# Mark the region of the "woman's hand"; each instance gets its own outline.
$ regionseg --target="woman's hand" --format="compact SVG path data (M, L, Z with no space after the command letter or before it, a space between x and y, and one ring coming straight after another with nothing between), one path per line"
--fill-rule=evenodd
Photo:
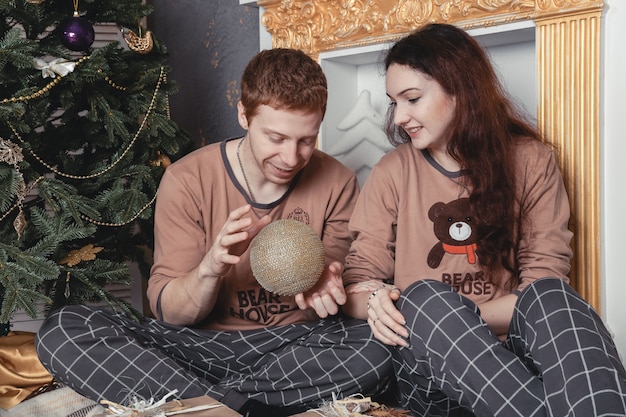
M382 342L388 345L395 346L402 346L406 347L409 345L406 339L409 334L405 326L406 322L400 311L396 308L395 303L400 297L401 291L396 287L384 284L370 293L367 299L366 307L368 319L367 320L375 337Z
M345 304L347 299L341 276L344 267L338 262L332 262L324 268L323 272L317 283L308 291L296 295L295 300L298 306L302 311L312 307L320 318L324 318L330 315L336 315L339 311L339 306Z

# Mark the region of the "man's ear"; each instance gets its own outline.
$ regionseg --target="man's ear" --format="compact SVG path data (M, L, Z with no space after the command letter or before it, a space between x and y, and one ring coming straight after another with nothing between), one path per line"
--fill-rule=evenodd
M238 101L237 105L238 121L240 125L244 130L248 130L248 122L245 109L241 101Z

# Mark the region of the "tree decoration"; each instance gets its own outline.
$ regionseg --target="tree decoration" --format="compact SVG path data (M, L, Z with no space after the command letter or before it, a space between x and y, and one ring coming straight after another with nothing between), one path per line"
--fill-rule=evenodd
M155 158L150 162L152 166L156 166L161 167L165 170L170 164L171 166L171 160L168 156L164 154L159 150L158 149L156 158Z
M138 318L142 315L117 290L131 284L134 279L148 279L151 259L147 253L153 244L153 207L166 159L162 156L161 166L152 165L156 154L175 159L192 149L191 140L169 117L168 97L178 86L168 81L167 51L156 42L151 54L139 54L116 42L92 48L91 39L78 49L91 49L78 59L68 49L60 32L68 12L67 1L44 1L45 5L37 6L26 1L0 2L6 28L0 32L0 135L0 336L8 333L19 312L37 319L64 305L98 303ZM154 7L142 0L98 0L81 2L81 13L93 22L123 27L146 18ZM131 263L136 265L141 276L131 276ZM74 0L74 18L78 18L78 1ZM86 31L91 32L92 24L87 22Z
M74 0L74 11L73 16L61 22L58 28L61 42L64 46L73 51L86 51L93 43L95 39L95 30L91 23L85 18L80 16L78 10L78 0Z
M152 51L154 45L151 31L147 31L143 36L137 34L133 31L129 29L122 29L122 36L125 41L130 49L140 54L146 54ZM141 35L141 29L140 32Z
M22 149L18 145L14 143L9 140L6 140L0 137L0 161L12 166L14 169L19 170L19 165L23 160L23 156Z
M19 209L18 214L14 220L13 223L14 228L17 234L18 240L20 240L27 225L26 218L24 214L23 209L21 202L24 198L24 194L21 190L17 198L21 201L17 204Z
M19 209L18 214L13 223L14 228L17 233L18 239L21 239L24 230L26 226L26 219L23 212L22 205L24 199L26 195L26 185L22 174L19 170L19 165L23 160L22 149L14 143L0 138L0 161L12 166L16 172L16 176L18 180L17 200L16 205Z
M21 102L27 102L31 100L39 98L47 93L54 87L63 79L63 75L58 74L60 76L56 77L45 86L41 88L32 94L15 96L9 98L5 98L0 100L0 104L14 103ZM89 56L84 56L77 61L76 60L74 67L81 64L85 60L89 59ZM33 65L35 65L35 59L33 59Z
M84 261L92 261L96 259L96 254L103 250L103 247L96 247L92 244L89 244L77 250L70 251L66 257L59 262L62 265L66 265L70 267L73 267ZM72 294L71 289L71 272L67 270L66 274L64 295L66 299L70 299Z
M68 61L63 58L56 58L48 62L47 62L42 59L38 58L33 58L33 67L37 69L42 71L42 78L54 78L58 75L62 76L66 76L75 69L76 63L72 61Z
M96 247L92 244L88 244L79 249L71 251L67 254L67 256L60 261L60 264L64 264L70 266L70 267L75 266L81 262L86 261L91 261L96 259L96 254L103 250L103 247Z

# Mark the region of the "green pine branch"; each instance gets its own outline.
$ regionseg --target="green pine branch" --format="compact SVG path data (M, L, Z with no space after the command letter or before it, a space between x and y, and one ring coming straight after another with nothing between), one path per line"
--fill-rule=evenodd
M126 301L115 296L106 286L114 284L129 285L131 283L128 265L103 259L95 259L94 261L84 262L75 267L64 268L65 275L69 274L69 281L59 282L51 293L53 298L52 305L79 304L87 300L92 304L104 303L114 311L120 310L139 320L142 315Z
M33 63L33 57L37 50L37 42L22 37L22 32L17 28L13 28L6 33L4 37L0 41L0 72L4 72L7 64L9 64L17 69L31 68Z
M46 313L64 305L99 302L137 317L138 312L108 289L113 285L130 285L129 262L136 262L147 280L151 258L154 197L164 168L153 162L162 155L174 160L192 149L191 140L168 115L168 95L177 92L178 86L168 78L167 49L153 32L154 48L149 54L138 54L116 41L98 49L72 53L62 45L57 26L73 14L73 3L45 0L39 4L21 0L0 0L0 138L19 147L23 156L17 167L7 159L0 160L0 323L6 323L18 308L35 317L37 303L46 302ZM80 0L79 13L93 24L106 23L138 32L147 30L138 26L153 9L141 0ZM72 61L77 65L68 74L45 78L42 71L32 66L36 58L47 64L57 57ZM23 217L25 227L23 231L12 222Z
M37 315L35 308L37 301L49 301L48 297L38 291L40 285L43 281L57 279L59 272L58 265L53 261L42 256L38 252L29 250L21 251L14 246L0 243L0 295L2 295L2 307L0 311L0 323L7 323L15 310L22 309L34 319Z

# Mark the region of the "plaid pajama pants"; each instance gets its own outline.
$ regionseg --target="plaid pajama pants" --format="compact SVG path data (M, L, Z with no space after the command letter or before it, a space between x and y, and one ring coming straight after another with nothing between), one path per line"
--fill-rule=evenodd
M336 317L309 323L235 332L210 331L174 326L152 319L138 323L125 316L83 306L70 306L53 313L43 324L37 335L36 346L41 361L52 375L81 394L94 400L106 399L121 404L129 404L134 399L159 398L177 388L177 399L208 395L237 410L249 398L273 405L318 404L324 400L330 400L333 393L342 396L354 394L375 395L384 391L393 378L390 349L373 338L369 327L364 321L343 319Z
M626 372L610 335L595 311L561 279L546 278L533 283L521 293L517 302L506 342L502 344L481 318L477 306L470 300L457 294L448 285L432 280L419 281L408 288L398 302L398 307L407 319L410 347L396 349L393 356L403 406L411 410L414 416L500 416L504 417L575 416L579 417L626 416Z

